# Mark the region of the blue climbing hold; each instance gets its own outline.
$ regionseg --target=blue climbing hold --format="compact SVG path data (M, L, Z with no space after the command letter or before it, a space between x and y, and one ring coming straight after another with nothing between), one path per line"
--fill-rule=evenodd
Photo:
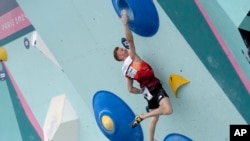
M130 29L135 33L141 36L148 37L152 36L157 33L159 26L159 18L157 10L152 0L112 0L112 3L115 10L118 16L121 17L121 12L124 8L127 12L128 18L129 19L128 24Z
M170 133L172 134L168 134L164 139L164 141L193 141L193 140L186 136L178 133Z
M120 98L114 94L108 91L102 90L97 92L96 92L93 98L92 103L94 111L95 118L98 125L100 129L107 138L111 141L143 141L143 134L142 129L140 125L135 128L131 128L131 123L136 115L133 112L125 102Z
M127 49L129 49L129 45L126 39L127 38L122 37L121 40L122 45Z

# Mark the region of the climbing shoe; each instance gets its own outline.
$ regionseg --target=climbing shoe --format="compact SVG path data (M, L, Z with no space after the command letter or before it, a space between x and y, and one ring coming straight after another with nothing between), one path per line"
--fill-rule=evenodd
M133 121L131 126L133 127L131 128L135 128L143 119L139 116L141 115L136 115L135 119Z

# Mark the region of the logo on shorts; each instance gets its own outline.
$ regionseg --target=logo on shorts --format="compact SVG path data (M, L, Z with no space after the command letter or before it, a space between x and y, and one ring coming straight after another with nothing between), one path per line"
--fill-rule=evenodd
M162 96L161 94L158 98L159 101L162 97Z

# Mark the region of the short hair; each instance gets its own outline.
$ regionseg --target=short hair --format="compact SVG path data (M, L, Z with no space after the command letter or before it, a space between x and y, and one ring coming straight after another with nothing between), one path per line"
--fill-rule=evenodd
M119 48L120 47L115 47L113 53L114 59L117 61L122 61L122 60L118 58L117 52Z

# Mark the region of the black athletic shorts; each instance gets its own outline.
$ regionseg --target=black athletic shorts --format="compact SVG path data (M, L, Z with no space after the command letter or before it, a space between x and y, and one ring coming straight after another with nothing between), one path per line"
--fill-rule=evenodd
M158 85L156 89L151 92L150 92L153 96L153 98L149 101L148 102L148 108L151 109L155 109L159 107L159 103L161 99L165 97L169 97L165 90L164 89L161 84L159 85Z

